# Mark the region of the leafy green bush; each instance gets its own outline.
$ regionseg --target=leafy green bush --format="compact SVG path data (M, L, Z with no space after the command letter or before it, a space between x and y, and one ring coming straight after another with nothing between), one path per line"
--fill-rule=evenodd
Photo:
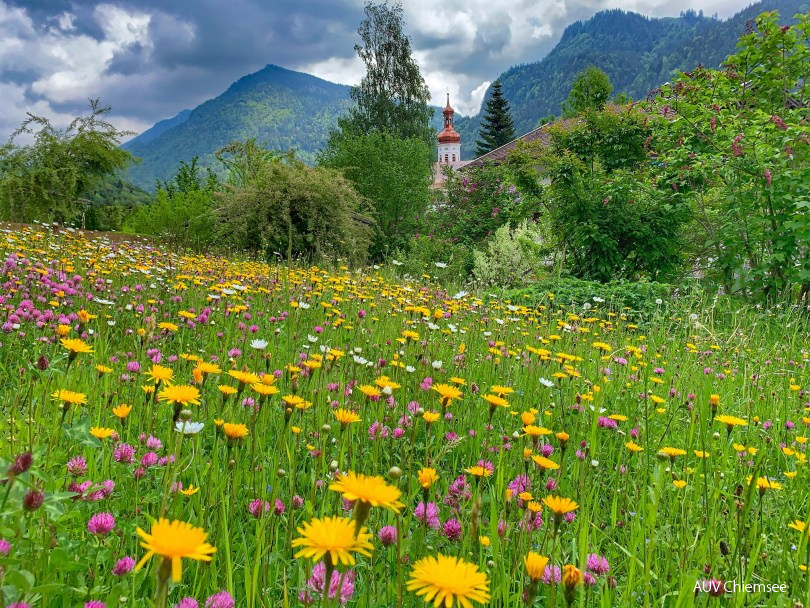
M505 287L517 287L528 284L536 279L538 274L544 266L548 251L544 245L545 240L540 227L524 220L514 230L507 225L502 226L496 230L494 237L488 241L486 252L475 250L473 273L476 280L483 285L495 285Z
M123 231L133 234L143 234L157 236L167 239L170 243L184 247L193 247L200 248L211 244L215 237L214 193L217 188L217 181L209 170L206 177L200 175L196 157L189 163L182 162L175 177L171 180L158 185L158 189L155 199L151 204L139 206L125 223Z
M510 168L505 165L492 164L447 174L440 200L436 202L435 209L426 218L424 230L430 234L440 235L451 242L459 242L474 246L484 243L501 226L507 224L515 225L533 213L532 201L527 201L511 180Z
M590 111L571 122L561 123L549 129L550 143L536 142L517 147L509 160L521 190L540 201L549 211L555 235L561 244L567 273L580 278L607 282L613 280L667 280L681 273L684 228L691 215L690 207L673 192L661 191L651 186L650 168L644 146L650 131L646 115L632 108L610 107L600 111Z
M269 257L279 253L288 259L301 256L334 261L341 257L354 264L366 262L375 223L370 217L370 206L337 171L324 168L312 168L290 157L275 157L257 166L252 179L238 187L228 183L218 197L218 242L223 245Z

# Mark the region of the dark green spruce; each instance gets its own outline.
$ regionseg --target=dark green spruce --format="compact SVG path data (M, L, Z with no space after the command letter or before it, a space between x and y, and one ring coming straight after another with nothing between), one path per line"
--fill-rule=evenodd
M510 113L508 100L503 95L500 81L495 81L492 86L492 92L485 106L485 113L477 145L476 155L481 156L515 139L516 135L514 125Z

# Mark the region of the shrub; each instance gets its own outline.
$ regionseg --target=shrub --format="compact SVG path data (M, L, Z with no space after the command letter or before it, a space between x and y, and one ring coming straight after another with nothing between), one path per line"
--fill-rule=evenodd
M200 174L196 157L189 163L181 162L178 172L172 180L159 184L155 199L152 203L140 206L125 223L123 231L133 234L143 234L157 236L167 239L170 243L184 247L201 248L211 244L215 237L214 193L217 187L216 179L209 170L205 177Z
M501 226L487 244L486 252L475 250L473 273L476 280L484 285L496 285L504 287L516 287L528 284L536 279L537 275L546 264L547 251L543 244L545 240L539 227L524 220L514 230L507 225Z
M288 258L295 256L324 259L344 258L351 263L363 263L367 259L370 241L375 225L368 215L370 208L366 200L356 193L349 182L336 171L323 168L312 168L297 160L288 157L269 160L256 169L255 177L240 187L227 184L219 196L218 217L220 221L218 228L219 242L237 249L270 256L281 254Z

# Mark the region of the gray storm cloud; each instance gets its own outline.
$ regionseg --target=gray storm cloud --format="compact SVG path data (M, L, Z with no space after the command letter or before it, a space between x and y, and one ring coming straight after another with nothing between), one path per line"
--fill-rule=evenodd
M335 82L354 84L362 77L363 68L353 54L357 27L362 17L362 0L198 0L192 7L182 0L0 0L0 140L4 140L30 111L48 116L63 124L87 107L87 98L97 97L113 107L113 119L119 127L139 132L159 120L220 94L232 81L269 63L308 72ZM403 6L416 57L436 102L442 102L447 89L460 113L476 113L488 83L511 65L539 60L553 47L567 24L606 8L624 8L652 16L673 15L688 8L705 9L727 16L747 5L746 0L715 2L708 8L695 0L403 0Z

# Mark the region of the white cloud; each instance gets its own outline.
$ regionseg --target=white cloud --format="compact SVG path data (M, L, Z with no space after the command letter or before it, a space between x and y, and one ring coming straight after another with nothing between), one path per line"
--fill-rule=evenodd
M346 0L323 3L297 0L288 7L257 0L242 0L232 3L203 0L199 13L190 12L182 0L100 0L74 0L44 17L24 0L0 0L0 141L4 140L29 110L52 118L55 124L66 123L72 116L86 109L87 98L99 97L113 106L115 124L136 131L223 92L231 82L271 62L346 84L358 84L365 69L350 47L362 14L363 0ZM477 113L489 82L512 65L540 60L551 49L567 24L607 8L634 10L650 16L676 16L681 10L703 8L724 18L745 7L750 0L718 0L709 6L702 0L404 0L406 31L412 36L415 55L436 105L443 105L448 88L453 106L462 114ZM255 51L241 53L255 40L264 40ZM271 24L258 21L266 15L275 16ZM284 23L284 28L271 30L274 22Z

